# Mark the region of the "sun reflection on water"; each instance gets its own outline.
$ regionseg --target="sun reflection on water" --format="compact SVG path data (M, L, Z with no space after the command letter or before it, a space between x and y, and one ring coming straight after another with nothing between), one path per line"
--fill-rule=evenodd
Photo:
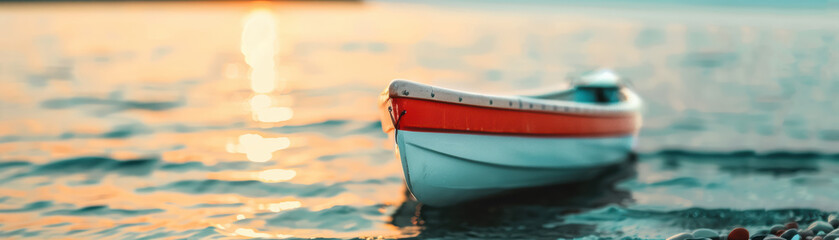
M274 66L274 59L276 39L276 30L275 19L272 13L266 9L258 9L251 12L246 18L242 33L241 44L241 52L244 54L246 63L251 67L250 77L252 90L257 93L269 93L275 90L276 84L276 72Z
M267 169L269 170L257 171L231 172L224 172L218 173L208 174L208 177L212 179L235 180L240 180L244 181L255 180L262 182L268 183L272 183L288 181L294 178L297 174L296 170L276 169Z
M288 120L292 117L293 113L290 108L273 106L274 102L269 94L277 90L278 81L275 64L275 59L277 39L275 18L272 12L266 9L256 9L247 16L244 24L241 39L241 51L245 58L246 63L250 66L250 76L251 90L256 93L250 101L254 121L274 123Z
M238 228L234 231L234 235L242 236L246 237L255 238L288 238L292 237L291 235L277 234L272 234L260 232L258 232L252 229L248 228Z
M257 122L273 124L289 120L293 117L293 110L288 107L290 98L277 95L279 91L277 73L275 65L275 59L277 39L275 17L269 9L255 9L246 16L242 32L240 49L245 58L246 63L250 66L250 81L251 89L254 93L248 101L253 120ZM274 159L274 152L287 148L292 144L288 137L266 137L258 133L247 133L238 136L238 143L229 142L226 147L227 152L245 154L248 160L255 162L266 162ZM256 180L267 183L272 183L288 181L294 178L297 174L296 170L278 169L268 169L263 171L226 173L221 177L227 179L241 179ZM294 235L263 232L250 228L234 227L229 224L216 224L220 231L235 237L258 238L288 238ZM258 204L257 208L262 211L279 212L292 209L299 208L304 204L299 201L284 201L280 202ZM249 217L244 214L237 214L235 220L240 221ZM249 212L254 210L245 210Z
M257 94L252 97L250 101L251 109L253 113L253 120L261 122L271 123L275 123L289 120L293 117L293 112L291 108L285 107L272 107L272 99L268 95L262 94Z
M277 90L277 77L275 65L275 59L277 39L275 17L269 9L255 9L246 16L242 32L240 49L245 58L246 63L250 66L250 74L251 90L255 93L249 100L253 121L265 123L276 123L289 120L293 117L293 110L288 107L276 106L283 103L275 100L271 94ZM244 134L239 137L239 144L228 143L227 151L233 153L244 153L250 161L259 162L267 162L273 158L273 152L287 148L290 144L290 140L284 137L274 138L265 138L258 134ZM295 174L282 173L281 176L291 178ZM279 176L275 171L273 177Z
M246 63L250 66L250 74L251 90L256 94L250 98L251 110L253 114L253 120L260 122L275 123L289 120L293 115L293 110L287 107L272 106L276 103L269 94L277 90L277 86L278 80L275 66L276 42L277 44L275 18L271 11L264 9L258 9L251 12L246 18L242 32L241 45L241 51L245 58Z
M258 173L257 177L260 181L265 182L278 182L290 180L296 176L296 171L292 170L276 169L270 169Z
M244 134L239 136L238 140L239 144L228 143L226 147L227 152L234 153L244 153L249 160L255 162L265 162L271 160L275 151L281 150L289 147L291 143L288 137L266 138L258 134Z
M262 211L262 209L266 209L272 212L277 212L298 208L302 206L302 203L299 201L286 201L284 202L276 203L272 203L264 205L260 205L259 207Z

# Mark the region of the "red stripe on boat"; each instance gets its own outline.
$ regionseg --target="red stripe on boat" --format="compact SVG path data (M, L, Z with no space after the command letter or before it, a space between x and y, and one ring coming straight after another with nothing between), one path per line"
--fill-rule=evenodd
M630 113L618 115L592 115L555 113L482 107L408 98L391 98L394 116L399 123L398 129L403 130L429 132L451 132L512 135L569 136L592 137L614 136L631 134L637 131L636 115ZM399 119L399 113L405 110L406 114Z

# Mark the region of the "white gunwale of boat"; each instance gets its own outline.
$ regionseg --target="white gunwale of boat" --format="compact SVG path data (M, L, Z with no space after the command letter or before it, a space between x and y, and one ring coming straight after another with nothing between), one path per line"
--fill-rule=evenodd
M603 115L629 114L638 112L643 104L640 99L632 90L625 88L621 89L621 93L624 97L624 101L614 104L601 104L576 102L569 100L560 100L542 99L524 96L508 96L483 94L437 87L408 80L396 79L389 84L387 96L391 98L410 98L465 105L513 110L571 114ZM573 91L569 89L565 92Z

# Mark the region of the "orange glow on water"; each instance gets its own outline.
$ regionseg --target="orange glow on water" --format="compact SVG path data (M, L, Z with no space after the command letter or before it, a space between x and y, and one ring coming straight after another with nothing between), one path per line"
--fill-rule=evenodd
M252 97L250 101L251 109L253 113L253 120L261 122L271 123L275 123L290 120L293 116L293 112L291 108L285 107L272 107L272 99L268 95L262 94L257 94Z
M275 60L276 56L277 35L276 26L276 18L270 10L260 8L252 11L246 16L242 32L240 49L245 58L246 63L250 66L250 76L251 90L256 94L251 97L250 102L253 120L266 123L276 123L289 120L293 117L293 109L286 107L273 106L276 104L269 94L282 89L278 89L278 78Z
M290 180L296 176L296 171L292 170L276 169L269 169L271 170L266 170L258 173L258 179L264 182L278 182Z
M271 123L276 123L289 120L293 115L292 108L272 106L275 104L269 94L277 90L277 85L278 79L275 61L277 40L276 19L272 12L266 9L257 9L246 15L241 38L241 51L245 58L246 63L250 66L250 81L252 91L256 93L250 100L251 110L253 114L253 120L260 122Z
M262 182L268 183L272 183L288 181L294 179L297 174L296 170L276 169L268 169L270 170L257 171L235 172L227 172L207 174L210 179L235 180L233 181L251 180L256 180Z
M267 204L267 209L273 212L278 212L291 209L300 208L303 204L299 201L285 201L287 202L273 203ZM259 206L262 207L263 205Z
M259 162L265 162L272 159L272 154L276 151L284 149L289 147L291 143L288 137L266 138L258 134L244 134L239 136L238 140L238 144L228 143L226 148L229 153L244 153L250 161Z
M248 228L237 228L234 232L233 236L240 236L254 238L289 238L293 236L291 235L277 234L273 234L261 232L258 232L252 229Z
M263 94L257 94L252 97L250 101L251 108L255 110L267 108L271 106L272 102L271 98L267 95Z
M241 52L244 54L246 63L251 67L250 73L251 87L254 92L259 93L269 93L275 90L276 84L275 56L276 34L276 20L272 12L266 9L256 9L246 16L241 39Z

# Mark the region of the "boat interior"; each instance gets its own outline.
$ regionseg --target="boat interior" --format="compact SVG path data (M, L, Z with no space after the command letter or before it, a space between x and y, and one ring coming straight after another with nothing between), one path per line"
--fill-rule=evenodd
M526 95L521 97L523 97L546 100L563 101L570 101L587 103L610 104L618 103L626 100L626 96L620 91L620 87L597 87L577 86L570 89L535 95Z

